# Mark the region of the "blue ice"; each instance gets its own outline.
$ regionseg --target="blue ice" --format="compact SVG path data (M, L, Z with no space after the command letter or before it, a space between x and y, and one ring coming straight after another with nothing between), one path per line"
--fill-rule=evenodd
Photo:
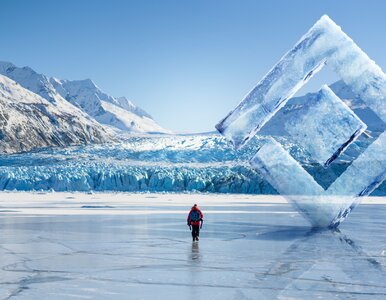
M384 122L386 122L386 74L326 15L321 18L257 85L231 113L215 126L237 149L246 144L309 79L327 63L362 101ZM383 182L386 176L386 135L384 131L347 169L344 173L333 182L325 191L302 166L273 139L261 147L251 161L252 166L258 169L278 192L283 195L316 227L336 227L360 201L360 196L368 195ZM366 129L366 125L327 88L323 87L316 99L310 98L301 111L288 121L286 128L290 135L312 155L314 160L327 166L351 143Z
M241 102L238 106L215 126L237 149L242 146L261 129L292 96L316 73L327 63L343 80L382 120L386 123L386 106L384 105L386 97L386 78L384 73L332 20L325 14L272 69Z
M313 159L322 165L327 166L334 160L361 134L365 131L367 127L355 114L348 106L337 97L329 87L325 85L317 94L308 98L306 103L286 122L285 128L297 144L302 146L310 155Z
M367 196L381 184L386 176L386 151L384 151L386 142L386 132L383 132L378 139L367 148L327 190L324 190L304 168L286 151L282 147L279 143L272 139L262 146L251 161L251 165L259 170L267 181L297 209L314 227L336 227L359 202L361 196Z

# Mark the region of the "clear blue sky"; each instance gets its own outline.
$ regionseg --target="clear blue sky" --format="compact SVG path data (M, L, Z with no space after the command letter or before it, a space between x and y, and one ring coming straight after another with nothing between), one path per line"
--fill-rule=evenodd
M161 125L174 131L193 132L214 130L214 125L240 102L243 97L280 58L312 25L322 14L328 14L373 59L386 70L386 1L310 1L190 0L121 0L61 0L0 0L0 60L10 61L19 66L28 65L40 73L65 79L78 79L91 78L103 90L115 96L126 96L150 113ZM316 78L310 84L316 89L323 83L329 83L334 80L327 71Z

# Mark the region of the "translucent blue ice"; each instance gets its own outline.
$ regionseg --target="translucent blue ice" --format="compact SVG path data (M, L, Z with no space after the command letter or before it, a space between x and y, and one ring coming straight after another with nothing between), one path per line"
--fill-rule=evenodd
M386 121L386 106L384 105L386 97L386 77L382 71L326 14L308 31L292 49L288 52L242 101L232 112L215 126L237 149L243 145L262 128L289 99L318 71L327 63L352 89L369 107L377 113L384 122Z
M237 148L241 147L264 126L289 99L292 95L326 64L330 65L333 69L351 89L382 121L386 123L386 77L382 70L327 16L323 16L277 64L227 117L215 127ZM386 135L384 131L347 169L344 173L333 182L327 190L323 189L304 168L273 139L261 147L251 161L252 166L258 169L278 192L286 197L315 227L336 227L359 202L359 197L368 195L383 182L386 176ZM344 105L329 88L323 87L316 98L311 97L303 107L285 126L290 135L312 155L313 159L327 166L334 159L365 130L366 126L353 112Z
M327 190L324 190L304 168L290 155L285 151L279 143L272 139L262 146L251 161L252 166L258 169L269 183L281 194L316 227L336 227L359 202L359 196L367 196L381 184L386 176L386 153L385 149L386 139L386 131L378 139L367 148Z
M296 142L309 152L312 158L321 164L327 166L361 134L364 132L367 127L354 113L351 109L338 98L329 87L325 85L317 94L308 98L306 103L293 114L292 118L287 121L285 125L286 130Z

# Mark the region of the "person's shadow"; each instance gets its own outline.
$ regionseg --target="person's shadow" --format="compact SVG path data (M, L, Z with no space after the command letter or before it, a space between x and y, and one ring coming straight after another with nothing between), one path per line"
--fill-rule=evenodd
M289 235L293 235L294 241L278 258L268 264L266 270L256 274L258 285L262 285L269 297L301 297L302 293L311 291L324 294L330 289L332 293L346 295L386 295L386 272L381 263L367 253L351 239L337 229L333 230L311 230L307 232L303 231L303 237L300 231L294 235L285 230L268 232L260 237L265 240L282 240Z

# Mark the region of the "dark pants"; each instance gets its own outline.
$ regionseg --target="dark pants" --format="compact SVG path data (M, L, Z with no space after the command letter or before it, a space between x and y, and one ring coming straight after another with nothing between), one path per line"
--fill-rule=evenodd
M198 225L192 225L192 235L193 239L197 237L199 237L200 226Z

